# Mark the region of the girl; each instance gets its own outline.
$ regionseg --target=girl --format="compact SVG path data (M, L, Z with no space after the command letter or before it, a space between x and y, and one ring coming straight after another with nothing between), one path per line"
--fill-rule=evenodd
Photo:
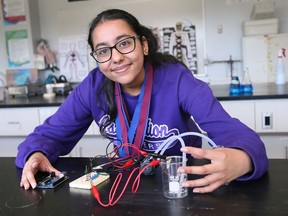
M207 84L193 77L192 73L180 62L172 56L157 52L157 42L150 29L141 25L135 17L125 11L116 9L112 9L101 12L90 24L88 42L92 50L91 56L96 60L99 66L93 70L89 74L73 91L61 106L57 112L34 130L19 147L16 163L18 167L24 167L20 185L27 189L31 186L35 189L36 185L34 176L37 170L60 173L51 164L61 155L69 153L83 135L93 120L99 125L102 135L112 140L120 140L124 143L131 143L139 148L148 152L154 152L161 143L169 137L190 131L200 132L198 126L205 131L212 140L224 148L212 149L201 149L201 141L198 137L190 136L185 138L186 147L182 148L179 142L172 143L166 151L165 155L176 155L185 152L195 158L205 158L211 160L210 164L202 166L188 166L179 168L180 172L203 175L201 179L184 181L183 186L194 188L194 192L205 193L213 191L222 185L233 180L250 180L259 178L267 170L268 162L264 145L257 134L238 120L230 117L223 109L212 93ZM122 148L119 154L120 158L134 153L129 149Z

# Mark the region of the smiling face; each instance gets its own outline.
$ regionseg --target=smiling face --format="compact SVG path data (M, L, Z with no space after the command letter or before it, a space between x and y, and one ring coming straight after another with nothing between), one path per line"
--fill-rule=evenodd
M113 81L121 84L123 91L124 91L132 95L136 95L140 93L141 86L144 79L145 74L144 63L144 49L147 54L148 46L147 42L145 39L141 42L139 37L135 37L135 49L131 52L126 54L122 54L114 48L111 50L112 56L110 60L106 62L98 64L100 69L107 78ZM111 47L120 41L121 41L132 36L136 36L136 34L128 24L124 21L119 19L120 20L107 20L102 22L93 30L92 37L94 50L99 49L105 47Z

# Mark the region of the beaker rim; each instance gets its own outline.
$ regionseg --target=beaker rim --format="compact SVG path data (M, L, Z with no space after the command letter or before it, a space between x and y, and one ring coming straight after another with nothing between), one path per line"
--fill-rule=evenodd
M183 156L176 155L174 156L168 156L164 159L161 159L160 164L167 164L167 160L169 160L171 158L177 159L176 161L170 162L168 163L170 164L174 164L183 163ZM184 159L187 161L187 158ZM178 161L178 159L181 159L181 160Z

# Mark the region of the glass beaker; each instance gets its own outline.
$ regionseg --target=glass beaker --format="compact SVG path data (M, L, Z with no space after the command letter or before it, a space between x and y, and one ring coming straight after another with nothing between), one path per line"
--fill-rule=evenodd
M186 187L182 187L182 182L187 180L187 174L178 172L178 168L182 166L183 166L183 157L181 156L169 156L165 158L167 159L162 159L160 163L162 171L162 177L163 193L165 197L172 199L185 198L188 194L188 188Z
M249 75L249 71L248 68L245 68L243 76L243 80L241 86L242 84L242 92L245 94L252 94L253 92L253 88L251 80Z
M232 72L231 79L229 89L230 95L235 95L236 93L236 95L241 93L241 88L239 79L237 70L235 69L234 68Z

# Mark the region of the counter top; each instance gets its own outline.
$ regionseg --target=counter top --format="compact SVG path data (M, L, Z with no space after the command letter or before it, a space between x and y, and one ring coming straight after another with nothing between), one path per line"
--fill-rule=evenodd
M0 108L13 108L19 107L17 108L24 107L39 107L56 106L60 106L66 98L66 96L55 96L57 97L47 99L45 98L41 95L37 96L33 96L27 97L23 96L19 97L6 97L4 101L0 101Z
M84 174L85 166L91 161L87 158L60 158L54 165L58 170L65 171L70 178L55 189L46 189L25 190L18 185L20 180L22 170L15 167L15 158L0 158L1 166L3 170L0 174L0 215L28 215L32 216L37 215L94 215L109 216L122 215L145 216L151 215L166 216L218 215L224 216L227 215L239 216L248 215L287 215L288 209L288 186L287 182L288 176L288 160L269 160L269 171L262 177L256 181L238 182L234 181L227 185L222 186L212 193L204 194L194 194L190 187L188 196L182 199L168 199L164 197L162 191L161 168L158 167L155 174L151 176L142 176L138 191L134 194L131 190L131 183L119 201L112 207L105 208L100 206L98 202L94 199L90 191L72 188L69 188L69 183ZM107 203L109 191L113 184L117 173L111 174L109 180L98 186L102 202ZM123 178L118 187L122 190L127 178L128 172L123 172ZM202 165L206 163L201 160L195 160L192 165ZM189 179L195 179L200 177L195 175L189 175Z
M261 84L254 84L253 87L253 93L251 94L246 94L230 95L229 92L229 85L214 85L210 86L216 98L221 101L228 100L245 100L266 99L275 99L288 98L288 84L282 85L276 85L273 83L265 83Z
M266 99L275 99L288 98L288 84L278 86L272 83L265 84L254 84L253 86L254 90L253 94L243 95L242 94L238 95L229 95L229 85L214 85L210 86L216 98L221 101L238 100L243 100ZM51 99L46 99L41 96L19 97L14 98L12 97L7 97L4 101L0 101L0 108L27 107L39 107L56 106L60 106L67 96L57 96Z

